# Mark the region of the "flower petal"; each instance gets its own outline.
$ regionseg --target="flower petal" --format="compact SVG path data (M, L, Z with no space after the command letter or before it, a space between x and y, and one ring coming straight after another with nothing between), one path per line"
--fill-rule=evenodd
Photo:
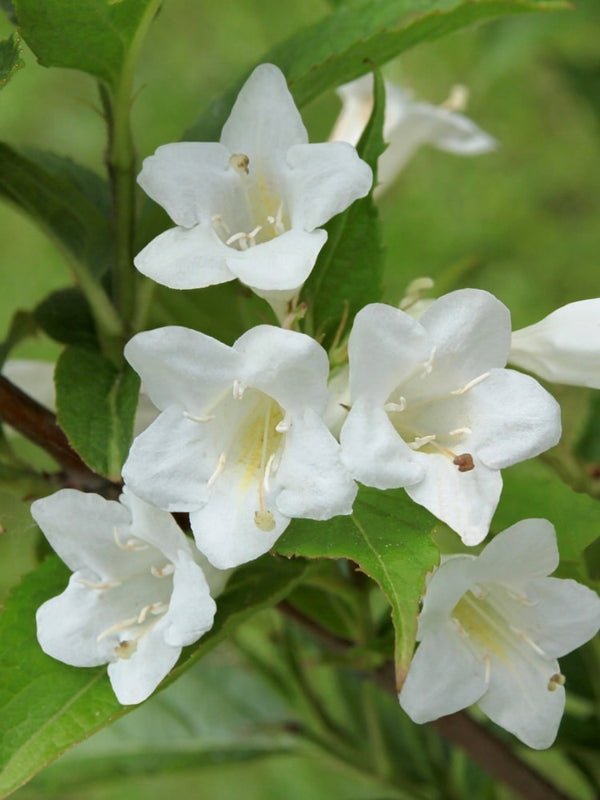
M169 229L156 237L135 257L134 264L141 273L163 285L176 289L187 289L200 288L233 280L235 276L228 268L227 259L230 249L219 238L209 223L202 223L188 229L180 227Z
M600 390L600 298L594 298L565 305L552 313L539 322L513 333L509 360L512 364L532 372L547 380L567 384L585 386Z
M479 700L487 688L485 678L485 664L474 656L458 637L452 623L448 622L445 626L430 634L419 646L413 659L405 682L399 695L400 705L415 723L424 723L455 712L471 705Z
M228 387L232 386L240 366L239 356L234 350L215 339L197 331L177 326L171 326L139 333L128 342L125 348L125 357L142 378L145 391L156 406L162 410L174 404L184 408L189 413L201 416Z
M499 471L490 469L474 457L474 469L461 473L446 455L431 453L427 454L417 453L417 457L423 460L426 472L421 482L405 486L406 491L413 500L423 506L458 533L466 545L475 545L481 542L488 533L491 519L498 503L502 487L502 479Z
M334 216L347 208L356 200L367 195L373 180L373 175L369 166L361 159L353 146L344 142L331 142L327 143L298 145L289 149L286 159L292 170L287 189L291 212L292 225L309 231L321 226Z
M321 418L308 408L302 415L294 418L290 429L286 435L284 455L273 479L281 490L276 499L277 509L286 516L315 519L327 519L340 514L350 514L358 488L341 462L340 448Z
M455 607L461 598L471 587L475 581L477 562L476 557L468 554L460 554L445 558L439 567L435 569L428 582L418 623L417 641L424 640L431 632L446 625L450 618Z
M287 231L273 239L259 244L244 251L227 248L225 262L231 274L250 287L261 290L262 294L269 291L299 290L313 268L319 253L327 238L327 234L324 230L306 231L295 229Z
M191 228L200 222L210 223L213 214L223 210L230 202L230 196L240 192L239 177L231 167L229 161L231 153L221 143L179 142L160 146L153 156L146 158L138 178L138 183L147 194L165 209L173 221L184 228Z
M275 399L284 409L294 412L307 406L319 412L325 409L327 398L326 384L329 368L326 352L316 341L307 335L266 325L251 328L234 343L233 349L239 357L240 369L238 375L244 383Z
M495 581L513 583L518 583L524 579L546 577L558 567L559 557L554 526L545 519L526 519L515 524L493 538L487 545L477 560L476 580L484 582Z
M361 398L354 403L341 430L340 439L342 450L342 460L354 478L367 485L382 489L395 488L412 484L422 481L425 475L426 463L419 460L412 449L403 441L391 423L387 414L381 407Z
M210 594L208 583L200 566L196 564L190 554L181 551L174 563L173 590L165 622L163 634L165 641L171 646L183 646L193 644L212 627L216 605Z
M243 153L251 157L259 155L262 161L276 161L282 157L291 145L308 142L308 135L288 88L284 75L277 67L271 64L261 64L252 73L245 83L238 95L229 117L222 130L220 142L232 153Z
M560 407L553 397L532 378L512 370L496 369L491 371L487 379L470 390L469 395L470 411L476 423L473 427L473 447L479 458L485 465L493 469L500 469L535 456L556 444L561 435Z

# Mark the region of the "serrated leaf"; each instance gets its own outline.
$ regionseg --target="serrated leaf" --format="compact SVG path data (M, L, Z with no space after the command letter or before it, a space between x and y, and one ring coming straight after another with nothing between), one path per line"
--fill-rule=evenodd
M46 0L42 3L37 0L13 0L22 36L43 65L71 68L86 72L102 80L114 89L118 85L122 72L127 68L131 49L135 46L140 28L145 27L155 14L158 5L157 0L80 0Z
M363 306L381 299L384 260L377 208L373 202L372 190L368 196L355 202L344 212L338 215L326 225L328 239L320 253L316 264L303 289L302 298L307 304L307 319L316 337L328 348L342 320L345 324L345 332L350 331L354 317ZM380 72L374 71L374 107L369 121L357 147L360 156L373 169L374 187L377 182L377 161L384 149L383 130L385 107L385 89Z
M265 55L262 61L277 64L285 74L297 105L302 107L325 91L361 76L417 44L433 40L485 19L538 10L553 10L569 8L570 4L560 0L397 0L356 0L340 7L321 21L297 33ZM240 80L235 86L218 99L186 134L185 139L216 140L244 80Z
M127 364L120 370L98 352L77 347L68 347L58 359L55 372L57 419L72 446L91 469L112 479L118 479L131 444L134 418L139 394L139 377Z
M600 504L586 494L577 493L566 484L548 467L538 460L531 460L502 471L504 486L499 505L492 522L492 530L498 532L525 518L546 518L555 526L561 560L581 564L582 551L595 540L598 535L600 516Z
M120 706L110 687L105 668L72 668L43 654L36 640L34 615L39 605L65 588L69 571L53 556L27 576L8 598L0 618L0 797L5 797L61 753L129 710ZM187 647L180 663L163 685L170 682L226 636L232 629L257 611L279 602L304 577L307 567L301 560L277 561L269 555L235 572L219 600L214 626L195 647Z
M33 219L70 259L87 266L96 276L102 275L109 266L112 255L112 228L109 216L102 211L98 204L98 183L100 179L88 170L65 159L37 154L33 156L25 155L0 142L0 196L14 204ZM83 186L91 186L89 193L83 191Z
M438 563L439 553L430 536L436 525L436 520L424 509L411 501L403 490L382 491L361 487L351 516L341 516L327 522L295 519L277 543L277 551L285 555L298 555L310 558L346 558L356 562L363 571L377 582L390 603L396 636L395 658L397 682L401 685L408 669L415 645L419 601L425 589L425 575Z
M61 343L77 345L83 347L97 349L98 345L93 317L88 303L81 290L76 287L71 287L50 293L34 310L33 315L36 322L48 336Z
M12 77L15 71L25 66L24 62L21 57L21 49L19 35L15 32L9 37L0 41L0 88L4 87Z

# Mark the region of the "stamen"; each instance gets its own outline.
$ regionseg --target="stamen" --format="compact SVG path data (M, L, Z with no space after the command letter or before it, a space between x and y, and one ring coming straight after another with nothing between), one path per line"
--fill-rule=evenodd
M285 228L283 224L283 207L281 203L278 208L274 222L275 231L279 236L285 232Z
M121 585L122 582L117 580L113 580L101 582L94 582L81 578L79 578L74 581L79 583L89 588L97 590L101 590L113 588Z
M229 160L229 163L233 169L241 175L243 174L248 175L249 173L249 161L250 161L248 156L240 153L241 154L232 154Z
M214 484L216 480L222 472L225 466L226 462L226 452L222 452L220 456L216 468L209 478L207 482L207 489L210 489Z
M266 465L265 470L263 481L264 491L269 492L270 491L269 478L272 470L272 466L275 460L276 454L272 453L269 458Z
M126 619L116 623L105 630L99 634L96 640L98 643L112 634L136 624L138 619L137 614L136 616Z
M213 415L208 415L202 416L194 415L186 411L183 411L183 416L188 419L195 422L199 423L203 423L208 422L214 419L216 417Z
M461 84L452 86L448 97L439 107L450 111L457 112L464 111L468 103L469 91L467 87Z
M234 399L241 400L247 387L239 380L235 379L233 382L233 395Z
M276 424L275 429L276 432L281 434L286 433L291 429L291 420L287 417L282 420Z
M241 247L244 249L247 249L247 242L243 241L248 239L249 236L250 235L242 231L231 235L224 243L229 246L239 241Z
M457 466L459 472L467 472L473 470L475 466L472 455L468 453L465 453L457 455L453 458L453 464Z
M554 692L560 686L564 686L566 682L566 679L564 675L560 673L555 673L550 677L547 687L549 692Z
M142 544L139 539L133 538L128 539L125 543L121 539L119 531L117 527L113 527L113 532L116 544L121 549L128 551L142 551L150 548L148 544ZM141 543L136 545L136 541Z
M222 228L226 235L231 235L231 230L224 220L222 214L217 214L212 217L211 221L213 226Z
M510 630L517 634L518 637L532 648L537 654L542 656L547 657L547 653L541 648L528 636L524 632L513 625L509 625Z
M263 226L261 225L257 225L251 232L247 234L248 239L249 239L251 244L253 245L256 243L253 241L260 231L262 230Z
M150 569L151 573L154 577L161 578L166 577L173 574L175 570L174 564L168 562L165 566L160 569L158 569L152 565Z
M168 610L168 604L158 602L146 605L140 612L137 618L137 624L142 624L146 619L149 613L155 616L161 615Z
M491 676L491 659L488 653L484 654L485 671L485 675L484 679L486 684L489 684Z
M407 403L406 399L402 396L401 396L398 403L389 402L384 405L384 410L388 413L402 412L406 409Z
M468 427L463 427L461 428L454 429L450 431L449 431L448 435L452 436L471 435L473 430Z
M414 450L418 450L424 446L432 442L436 439L436 434L427 435L420 437L415 437L414 441L407 443L409 447ZM439 448L442 449L446 448Z
M486 379L490 376L490 371L482 374L470 381L461 388L450 392L451 395L461 395L467 392L472 388L480 383Z
M431 373L433 366L433 362L437 349L435 345L431 351L430 355L427 361L423 365L423 371L420 376L422 379Z

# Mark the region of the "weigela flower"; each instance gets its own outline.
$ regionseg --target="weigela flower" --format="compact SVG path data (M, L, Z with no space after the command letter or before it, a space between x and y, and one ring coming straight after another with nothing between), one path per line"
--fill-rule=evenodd
M328 234L320 226L368 192L373 180L370 168L347 143L309 144L307 133L282 74L274 65L264 64L255 69L240 92L217 143L184 142L165 145L145 161L138 181L147 194L165 208L177 226L156 237L134 260L140 272L169 287L181 289L199 288L238 278L276 306L296 295L311 271Z
M500 469L536 455L557 443L561 434L559 404L532 378L505 368L510 344L511 327L508 309L488 292L462 289L439 298L417 320L397 308L380 304L368 305L357 314L348 344L351 409L341 431L342 458L355 478L367 485L383 489L404 486L410 497L458 532L466 544L475 545L485 538L502 489Z
M533 748L547 748L554 741L563 712L565 700L564 682L557 660L593 637L600 627L600 600L594 592L574 581L545 577L558 567L559 559L554 528L547 520L529 519L516 524L494 538L478 557L467 555L453 556L444 561L430 579L419 619L418 638L420 642L399 697L401 706L415 722L422 723L453 713L474 703L491 719Z
M194 548L169 514L145 503L126 489L118 502L106 500L98 495L64 489L31 504L32 515L57 553L73 572L67 588L62 594L44 603L37 611L37 634L42 649L49 655L72 666L90 667L108 663L108 674L117 699L123 704L136 704L147 698L176 663L183 647L196 641L212 627L216 607Z
M557 309L539 322L513 333L509 358L510 363L532 372L546 380L554 382L600 389L600 297L571 303Z
M350 513L357 488L340 461L339 446L321 418L327 399L328 358L318 342L303 334L265 325L252 328L229 347L202 333L177 326L137 334L126 346L125 356L141 377L147 393L162 412L156 421L135 440L122 473L130 486L145 499L167 510L188 512L198 547L217 568L229 568L251 560L268 551L294 516L321 519Z
M386 81L385 85L386 101L383 136L388 146L378 161L378 178L382 188L390 184L421 145L428 144L442 150L462 155L476 155L495 149L497 142L469 119L451 109L464 106L465 91L461 86L445 104L440 106L414 100L410 92ZM330 137L331 140L340 140L356 145L370 117L373 105L373 75L366 75L337 89L343 105Z

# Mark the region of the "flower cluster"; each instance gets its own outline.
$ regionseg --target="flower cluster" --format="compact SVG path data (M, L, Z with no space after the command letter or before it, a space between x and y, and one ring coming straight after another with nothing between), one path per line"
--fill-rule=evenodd
M585 357L595 376L582 380L571 362L583 329L596 327L597 302L559 310L542 322L512 335L509 309L485 290L458 290L431 302L418 318L411 310L375 303L357 313L346 342L347 363L330 375L329 356L319 342L294 328L298 296L328 236L321 226L371 189L372 171L350 143L311 144L280 70L270 64L256 68L240 92L218 142L167 144L146 160L138 180L148 195L163 206L176 225L146 245L134 261L140 272L169 287L186 290L238 279L270 303L282 326L258 325L228 346L202 332L174 326L138 333L126 344L125 357L140 376L158 415L135 439L123 469L125 487L119 503L68 489L32 504L33 517L73 573L67 590L38 609L38 638L45 652L76 667L108 664L109 677L121 703L140 703L173 668L183 648L210 630L225 572L269 552L293 518L325 519L351 513L359 482L382 490L399 487L459 534L466 545L477 545L487 536L502 487L501 470L556 445L562 432L557 401L532 377L505 367L509 361L550 379L598 385L598 347ZM399 700L418 723L477 702L490 717L534 747L547 746L554 737L564 702L563 679L555 659L593 636L600 623L598 597L577 583L546 578L559 559L550 523L529 520L496 537L479 557L459 556L446 560L430 579L419 623L419 646ZM401 165L422 140L465 155L493 149L495 142L461 114L418 103L388 85L388 153ZM361 124L351 115L368 101L364 82L342 90L346 108L332 138L344 138L342 128ZM181 531L170 513L188 513L194 541Z

